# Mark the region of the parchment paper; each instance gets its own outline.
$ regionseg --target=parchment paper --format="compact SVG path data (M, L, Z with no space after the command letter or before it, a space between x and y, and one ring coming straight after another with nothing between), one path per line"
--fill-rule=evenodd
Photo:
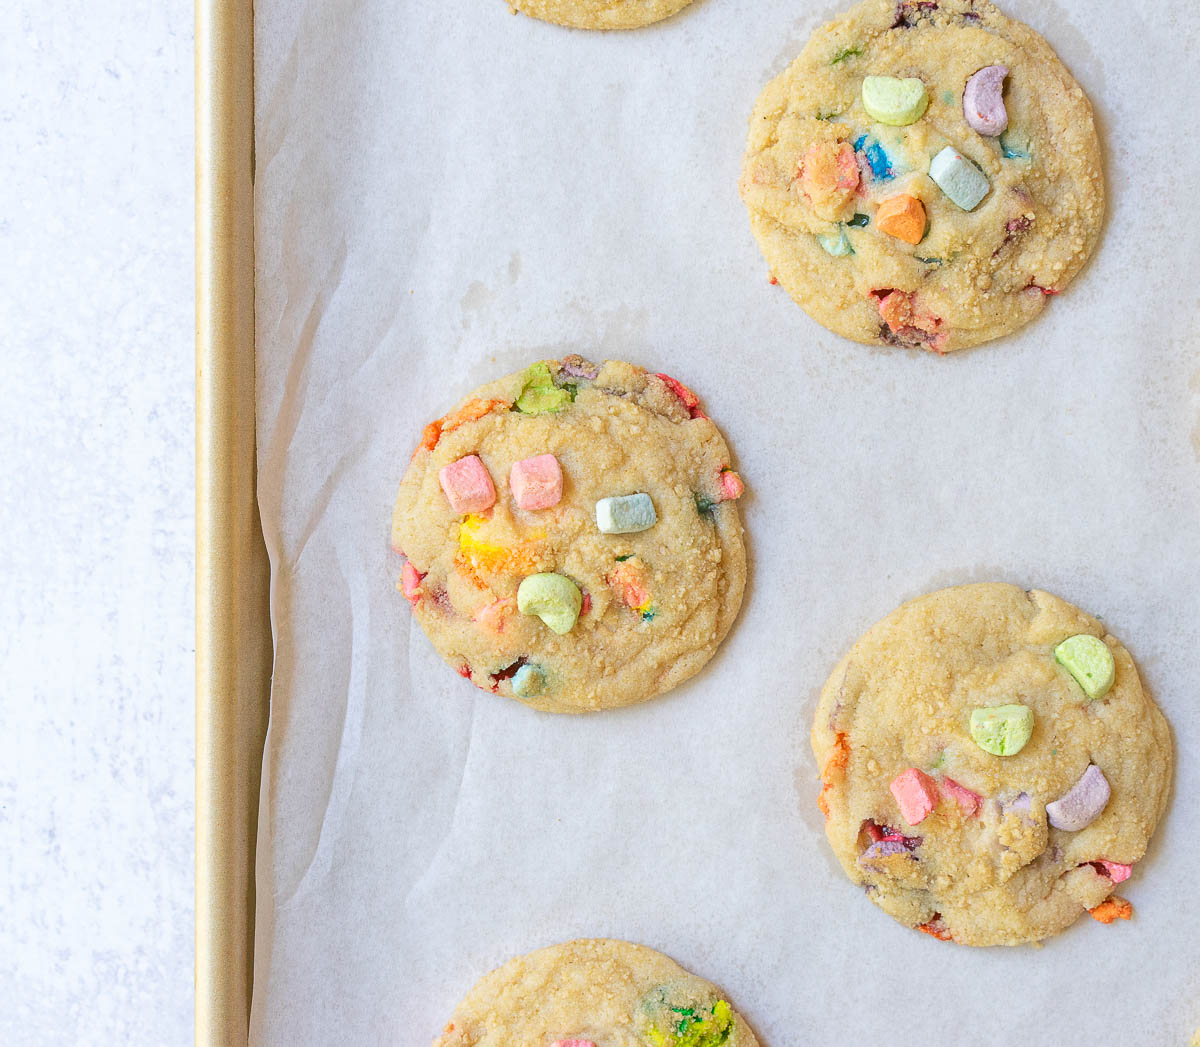
M261 504L271 554L277 659L260 831L254 1044L427 1045L476 978L513 955L576 936L611 935L649 944L722 985L768 1047L914 1041L934 1045L1180 1045L1200 1020L1195 899L1200 591L1200 356L1196 191L1199 14L1185 4L1009 0L1005 9L1045 33L1095 101L1105 149L1111 210L1096 259L1069 290L1017 336L948 358L855 345L822 330L769 281L736 189L748 115L761 87L841 5L778 0L702 0L660 27L622 34L577 33L509 14L503 0L257 0L257 266ZM1102 616L1133 653L1173 726L1179 755L1173 801L1149 854L1121 892L1135 903L1135 921L1104 927L1086 918L1043 948L973 950L940 943L895 924L849 884L824 843L807 734L817 692L843 650L902 600L950 584L989 578L1049 589ZM640 708L581 718L545 716L472 688L439 660L393 587L400 565L388 550L389 509L421 427L483 381L563 351L630 359L688 382L726 434L750 491L743 504L753 573L741 616L717 658L692 682Z

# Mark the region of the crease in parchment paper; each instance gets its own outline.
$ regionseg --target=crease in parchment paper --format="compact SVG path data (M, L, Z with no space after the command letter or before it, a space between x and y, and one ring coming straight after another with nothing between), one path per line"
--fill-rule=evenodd
M308 368L319 330L330 300L340 286L348 257L348 250L345 242L340 242L334 251L319 291L312 299L298 337L293 356L285 374L280 411L267 444L267 459L264 471L272 472L280 470L307 402L309 393Z
M369 581L335 552L350 595L350 605L356 609L353 616L349 657L349 676L336 756L324 805L320 813L320 827L316 844L295 886L277 898L277 907L285 910L303 891L311 878L327 876L335 856L334 851L341 836L345 811L356 780L354 758L360 750L366 703L365 666L360 654L371 641L371 623L366 591Z
M300 529L297 539L297 548L294 559L295 569L299 569L309 542L319 527L345 473L360 461L370 438L370 433L359 436L351 445L345 455L338 460L316 493L307 513L307 517Z
M478 717L478 698L471 697L471 720L468 730L466 747L458 769L457 784L454 791L453 804L443 832L440 837L436 848L430 856L425 868L413 879L404 896L404 905L406 909L411 907L413 896L418 893L435 873L448 846L454 837L454 832L458 819L473 748L477 743Z

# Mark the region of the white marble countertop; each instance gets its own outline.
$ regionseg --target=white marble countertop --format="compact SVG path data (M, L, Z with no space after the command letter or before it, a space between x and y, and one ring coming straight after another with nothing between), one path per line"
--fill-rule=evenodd
M0 1042L9 1047L56 1044L183 1044L191 1041L193 995L194 557L192 4L183 0L6 0L0 9L0 679Z

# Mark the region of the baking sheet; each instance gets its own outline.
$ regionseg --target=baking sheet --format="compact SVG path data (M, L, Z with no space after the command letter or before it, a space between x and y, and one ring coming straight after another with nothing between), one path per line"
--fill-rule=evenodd
M1043 31L1094 99L1104 144L1111 210L1096 260L1043 317L1014 337L947 358L855 345L824 331L770 284L736 190L747 117L761 87L841 5L755 0L700 0L674 20L640 32L604 35L568 31L509 14L502 0L399 4L377 0L257 0L257 266L260 504L270 554L276 662L259 844L253 1043L427 1045L476 978L514 954L579 935L608 935L651 944L722 985L768 1046L876 1042L902 1028L931 1044L1181 1044L1200 1019L1200 944L1188 915L1197 810L1196 650L1200 649L1200 340L1195 323L1200 249L1186 131L1200 102L1194 67L1200 15L1180 5L1010 0L1005 10ZM807 732L818 689L845 647L902 600L945 585L987 578L1047 588L1102 616L1132 651L1174 728L1179 760L1171 810L1128 889L1136 920L1106 928L1086 918L1043 948L972 950L948 946L894 924L847 882L824 843ZM392 499L422 425L489 378L565 351L637 361L689 383L726 434L750 491L743 504L752 571L741 618L707 671L669 696L634 709L577 719L542 715L474 689L439 661L393 587L399 565L386 548Z

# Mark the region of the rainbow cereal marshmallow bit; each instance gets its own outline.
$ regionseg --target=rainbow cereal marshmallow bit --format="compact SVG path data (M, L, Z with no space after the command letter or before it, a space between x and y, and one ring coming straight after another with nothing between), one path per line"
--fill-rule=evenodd
M649 529L657 523L657 515L650 495L645 493L635 493L628 495L608 497L598 500L595 507L598 528L602 533L611 534L633 533Z
M401 576L401 590L404 597L412 606L416 607L422 593L421 584L424 576L419 572L411 562L406 560L403 566Z
M871 118L879 123L891 126L906 126L916 122L927 110L929 99L924 83L917 77L901 78L889 76L869 76L864 78L861 89L861 98L863 107Z
M556 634L563 635L570 632L579 616L582 606L582 592L574 582L560 574L547 572L528 576L519 584L517 596L518 609L522 614L535 615Z
M530 664L525 664L520 667L514 675L512 683L514 694L522 698L528 698L537 696L545 690L546 680L545 675L540 667Z
M490 474L481 459L476 455L469 455L445 466L439 472L439 482L452 508L460 515L483 512L495 503L496 494Z
M1054 657L1072 676L1090 699L1096 700L1103 697L1111 687L1115 678L1115 662L1111 652L1103 640L1090 634L1078 634L1068 638L1054 648Z
M958 151L947 145L930 162L929 175L947 197L962 210L971 211L985 198L990 190L990 182L985 174Z
M1064 831L1077 832L1085 828L1098 818L1108 803L1111 793L1108 781L1096 765L1090 764L1082 776L1066 794L1057 800L1047 804L1045 808L1049 825Z
M720 493L719 501L736 500L744 494L745 486L739 475L731 469L725 467L719 475Z
M937 784L933 778L916 768L909 768L896 777L891 783L889 787L900 809L901 815L909 825L915 826L925 819L937 806L940 796Z
M527 510L542 510L554 507L561 499L563 491L563 476L561 467L555 455L548 453L515 462L511 468L509 482L515 503L519 508Z
M941 783L941 790L944 795L955 803L964 816L971 817L977 814L982 802L981 796L950 778L944 777Z
M1002 706L979 708L972 711L970 718L970 734L975 743L986 752L998 756L1012 756L1020 752L1031 737L1034 725L1034 715L1032 709L1020 704L1009 704Z
M876 219L877 227L885 233L912 245L918 244L925 235L927 224L927 213L921 200L909 194L899 194L883 201L877 210Z
M1099 859L1094 864L1101 866L1111 882L1115 885L1123 882L1131 876L1132 872L1132 865L1114 862L1104 859Z
M1003 83L1009 71L1005 65L992 65L980 69L966 81L963 96L964 117L973 130L984 136L997 137L1007 129L1008 118L1003 98Z
M853 147L847 142L821 142L809 148L799 165L798 176L802 189L817 216L827 220L835 220L852 205L861 177Z

